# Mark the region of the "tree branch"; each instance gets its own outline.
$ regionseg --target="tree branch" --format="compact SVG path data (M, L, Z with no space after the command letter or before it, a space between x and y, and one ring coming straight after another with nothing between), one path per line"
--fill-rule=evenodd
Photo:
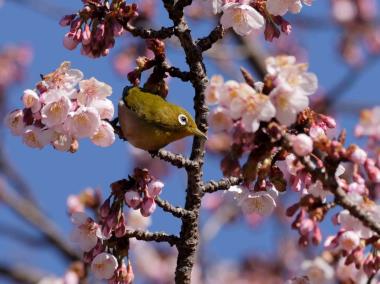
M39 272L23 267L18 268L9 266L9 265L4 264L0 264L0 275L2 275L5 277L17 282L17 283L30 284L34 284L39 282L43 277Z
M190 79L190 72L182 71L179 68L171 66L165 61L161 64L161 66L165 72L167 72L171 77L175 77L180 79L185 82L189 81Z
M198 40L197 43L198 48L200 48L203 52L208 50L208 49L212 48L213 44L217 42L219 40L223 38L224 34L224 29L221 24L219 24L211 31L209 35L205 37Z
M163 211L171 213L174 216L178 218L186 218L192 215L191 212L186 211L185 209L180 207L176 207L171 204L167 201L162 199L158 196L156 196L155 199L157 205L163 209Z
M242 177L225 177L227 178L222 178L222 179L218 181L214 181L212 180L205 184L204 191L204 193L212 193L221 190L228 190L231 186L238 185L241 183L242 183L243 179Z
M149 152L153 155L151 156L156 156L162 160L166 161L179 168L183 168L183 167L187 169L194 168L198 168L199 164L196 162L186 158L183 156L179 154L175 154L169 151L162 149L159 150L154 152Z
M127 231L126 235L123 237L130 238L135 238L138 240L148 241L161 242L166 242L170 244L172 246L177 244L179 240L178 236L173 235L169 235L163 232L154 232L154 233L146 231L135 230L133 231Z
M62 238L62 233L58 232L56 226L47 218L29 201L21 197L17 197L7 192L3 184L0 184L0 200L6 204L18 215L23 219L27 221L43 234L50 243L53 244L64 257L70 260L78 260L81 258L74 249L68 244L64 238Z
M129 23L119 19L119 23L123 26L123 28L129 32L135 37L139 37L145 39L155 38L156 39L164 39L169 38L174 35L174 28L172 27L161 27L161 29L160 30L148 29L134 26Z

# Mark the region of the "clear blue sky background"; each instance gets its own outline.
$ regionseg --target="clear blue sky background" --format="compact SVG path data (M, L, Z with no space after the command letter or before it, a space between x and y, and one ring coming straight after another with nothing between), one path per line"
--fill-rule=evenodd
M81 141L79 150L76 154L62 153L48 147L42 150L31 149L23 145L20 138L11 136L7 130L5 136L5 145L9 158L32 188L46 215L58 224L63 234L68 236L72 227L66 212L66 199L69 194L74 194L88 186L101 188L105 197L108 193L109 183L124 177L132 171L126 144L118 140L111 148L100 148L87 141ZM23 82L8 91L9 110L21 106L20 98L24 88L32 88L39 79L39 75L52 71L64 60L70 60L74 68L82 70L87 78L92 76L111 85L114 93L111 100L116 103L127 81L114 73L108 57L94 60L79 55L79 50L69 51L62 46L62 38L66 31L58 25L57 21L21 5L6 0L4 6L0 8L0 46L17 43L29 43L34 51L34 59ZM293 32L300 34L300 43L309 52L310 69L318 75L321 86L326 89L330 88L345 74L346 66L337 55L338 37L338 30L322 28L310 31L294 28ZM269 252L281 232L276 231L274 222L269 222L256 230L240 225L230 226L216 239L211 249L211 256L236 258L255 248L256 253L264 254ZM26 246L1 235L0 236L0 260L19 265L32 265L61 276L65 269L65 263L50 249ZM376 89L380 70L380 65L375 65L362 76L341 100L364 103L369 106L380 105L380 98ZM180 174L172 175L164 181L168 183L162 196L177 204L182 204L186 180L182 170ZM169 99L191 109L192 90L172 79ZM2 231L1 224L8 222L25 230L28 234L36 235L35 231L12 214L5 206L0 203L0 235ZM167 230L174 233L180 228L178 223L172 223L171 219L157 210L153 217L154 223L151 230ZM315 1L312 7L305 7L302 14L324 19L329 19L328 1ZM206 164L205 179L218 178L219 158L207 157ZM339 116L340 127L346 127L350 133L357 120L358 112ZM50 1L73 12L81 7L81 1L57 1ZM169 57L173 63L184 61L181 53L175 52ZM197 29L196 34L207 34L208 29L207 25ZM219 71L212 67L207 69L211 76ZM117 49L122 44L120 40L116 42Z

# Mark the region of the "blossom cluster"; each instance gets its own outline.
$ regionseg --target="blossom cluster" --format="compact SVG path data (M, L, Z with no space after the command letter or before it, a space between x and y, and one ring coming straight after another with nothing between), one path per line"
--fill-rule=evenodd
M5 122L11 131L13 135L21 136L25 144L33 148L42 148L50 143L56 150L75 152L78 148L79 144L77 139L89 137L96 146L107 147L114 143L115 137L113 128L106 120L112 119L114 112L114 108L112 103L107 97L111 95L112 89L110 86L93 78L86 80L83 79L83 73L77 69L70 69L70 62L63 62L59 68L50 74L43 76L42 81L38 82L35 89L26 89L21 99L24 105L24 109L18 109L11 112L5 117Z
M129 180L121 180L111 184L112 193L100 206L99 197L94 190L87 189L77 196L69 196L68 201L68 209L75 227L72 233L72 240L77 243L84 253L84 263L91 263L92 270L97 278L102 279L108 279L110 283L131 283L133 279L133 273L131 264L126 265L123 260L126 248L124 242L129 238L124 238L128 233L137 229L144 229L151 223L148 217L152 214L156 207L154 199L162 190L164 184L160 181L151 176L147 170L139 169L135 169L134 174ZM98 223L84 212L86 208L96 210L99 221ZM124 203L129 207L133 209L126 215L124 212ZM119 263L117 259L123 259ZM136 209L140 209L139 213Z
M129 5L123 0L113 0L112 2L100 0L96 0L94 1L82 1L86 5L76 14L66 15L61 19L60 24L62 26L70 26L70 31L65 36L63 42L64 45L67 49L72 50L76 48L79 44L82 44L81 51L82 54L92 58L95 58L108 55L110 50L115 45L115 37L121 36L125 31L122 24L126 24L131 19L137 16L137 8L136 4Z
M0 66L3 66L0 70L0 91L2 91L6 88L23 78L24 71L25 67L29 64L32 58L32 50L27 46L8 46L3 48L0 52Z
M302 8L302 4L311 5L313 0L273 0L261 1L239 0L213 0L213 9L215 13L223 12L221 19L221 24L226 28L232 27L237 34L244 36L249 34L254 30L258 30L265 26L265 38L270 41L280 36L280 30L286 34L291 33L291 25L283 17L288 11L294 13L299 13Z
M275 118L283 125L289 126L295 122L298 114L309 106L309 96L317 90L318 82L314 73L307 72L307 64L296 64L295 58L291 56L280 56L278 57L269 57L266 62L268 74L263 82L256 82L253 87L247 83L239 83L232 80L223 83L223 77L217 76L213 76L206 91L206 100L209 105L217 105L210 115L210 123L215 131L220 131L229 130L233 124L240 124L243 129L247 132L256 132L260 126L260 122L267 122ZM269 85L274 86L268 94L264 94L265 85Z

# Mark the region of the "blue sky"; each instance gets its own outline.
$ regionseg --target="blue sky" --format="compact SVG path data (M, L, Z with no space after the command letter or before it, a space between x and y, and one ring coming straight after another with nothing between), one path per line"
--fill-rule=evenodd
M111 148L100 148L87 141L81 141L79 150L76 154L61 153L48 147L42 150L31 149L25 146L18 137L12 137L7 130L5 136L5 147L9 158L30 185L46 215L57 223L64 235L68 235L71 229L71 225L66 213L66 199L69 194L74 194L88 186L101 188L104 196L108 193L109 183L125 177L132 169L126 143L118 140ZM64 60L71 61L73 67L82 70L86 78L94 77L111 85L113 89L112 101L116 103L127 80L117 76L111 66L109 58L91 59L81 56L79 50L69 51L62 46L62 40L66 30L60 27L55 20L8 0L0 10L0 46L17 43L30 44L34 51L34 58L24 81L20 84L11 88L8 93L9 109L21 106L20 98L24 89L32 87L39 79L39 75L52 71ZM337 29L318 29L310 31L294 28L293 32L300 35L299 40L301 44L309 53L311 71L316 73L323 88L329 89L345 74L347 67L337 55L338 37ZM256 247L256 251L263 254L270 251L272 246L279 234L272 221L254 231L240 224L228 227L215 241L211 249L211 254L220 257L237 257ZM65 271L65 265L53 250L26 246L0 235L1 261L5 261L5 255L8 262L23 265L33 264L42 269L59 275ZM355 84L340 101L359 102L371 106L380 103L380 97L376 92L376 85L380 71L380 65L373 65ZM169 199L175 204L182 204L186 181L184 172L180 169L180 174L172 175L166 179L167 184L162 197ZM169 99L191 110L192 90L175 80L171 81ZM153 217L154 223L152 230L167 230L174 233L179 230L179 223L173 223L171 219L157 210ZM0 229L5 220L33 235L35 231L17 218L4 206L0 204ZM328 19L329 15L327 1L315 1L312 7L305 7L302 15ZM207 156L206 161L205 179L219 178L219 158ZM338 116L339 125L351 131L357 120L357 112ZM81 5L81 1L57 1L51 1L62 7L66 7L68 11L76 11ZM181 53L177 52L171 54L171 62L184 62ZM196 34L207 34L208 24L196 29ZM211 65L208 69L209 75L221 72ZM234 246L226 245L234 241ZM121 46L119 41L115 46Z

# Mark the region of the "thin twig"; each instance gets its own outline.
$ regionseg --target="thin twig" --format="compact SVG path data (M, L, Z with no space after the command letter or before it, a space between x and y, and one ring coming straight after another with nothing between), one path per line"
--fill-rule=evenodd
M185 82L189 81L190 79L190 72L185 71L181 71L179 68L175 67L169 65L167 61L163 61L165 62L162 62L161 66L164 70L166 72L172 77L175 77L180 79Z
M189 212L183 208L174 206L167 201L162 199L158 196L156 196L155 199L157 205L163 209L163 211L171 213L174 216L178 218L186 218L190 216L191 216L191 212Z
M133 36L138 37L145 39L155 38L156 39L163 39L170 38L173 34L174 36L174 28L172 27L161 27L161 29L157 30L138 27L134 27L129 23L122 20L119 20L120 24L122 24L123 28L132 34Z
M0 275L2 275L5 277L17 282L17 283L30 284L34 284L39 282L43 277L43 276L40 272L32 270L33 269L22 267L14 267L4 264L0 264Z
M224 34L224 30L222 26L222 25L219 24L212 30L208 36L202 38L197 41L197 45L202 51L206 51L212 48L213 44L217 42L219 40L223 38Z
M128 231L124 237L129 238L135 238L138 240L148 241L161 242L166 242L170 244L172 246L177 244L179 240L178 236L173 235L169 235L163 232L151 232L145 231L135 230L133 231Z
M59 232L54 223L50 220L34 206L31 202L26 199L19 196L17 198L14 194L10 194L5 188L4 185L0 185L0 200L4 203L8 205L15 213L35 227L39 231L44 235L49 242L53 244L56 249L66 258L70 260L76 260L81 259L79 255L66 241L62 236L63 234Z
M196 168L200 165L196 162L186 158L180 154L176 154L166 150L162 149L159 150L155 152L151 152L152 156L160 158L162 160L166 161L179 168Z
M218 191L228 190L231 186L238 185L241 183L242 183L243 179L242 177L227 177L225 178L220 179L222 180L216 181L212 180L205 184L204 191L206 193L212 193Z

